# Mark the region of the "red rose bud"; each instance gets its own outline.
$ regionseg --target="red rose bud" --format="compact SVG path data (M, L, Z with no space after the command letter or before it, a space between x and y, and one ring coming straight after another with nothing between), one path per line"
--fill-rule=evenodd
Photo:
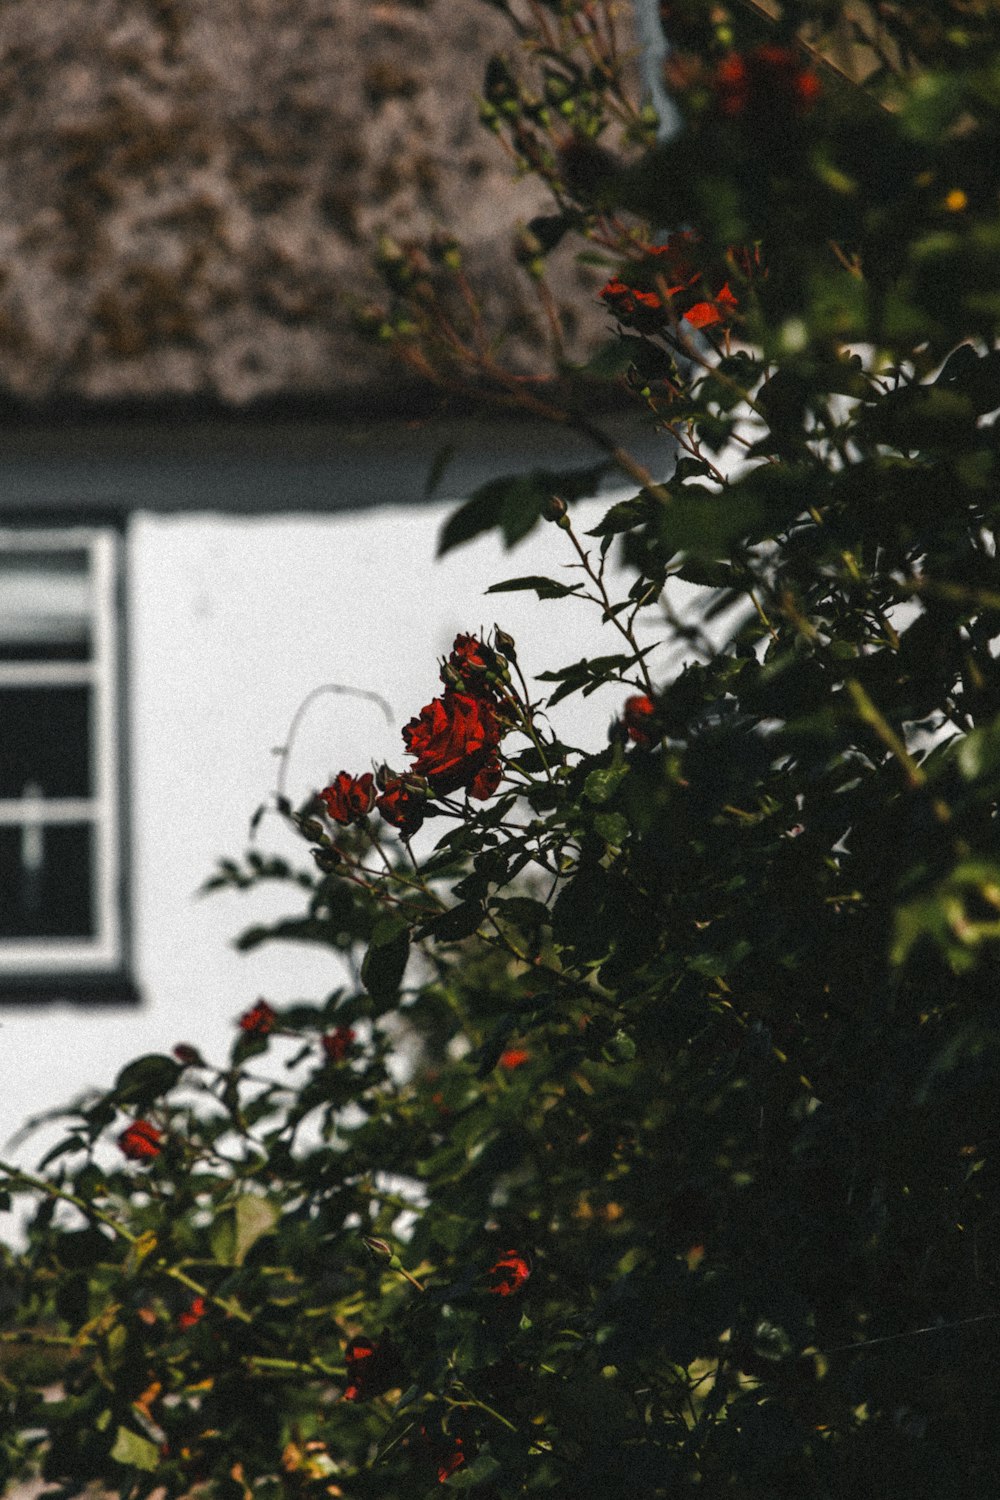
M522 1066L530 1060L530 1052L522 1048L511 1048L504 1051L499 1057L498 1065L506 1071L513 1071Z
M463 1440L461 1436L441 1431L432 1433L422 1423L419 1430L423 1449L436 1473L438 1482L442 1484L460 1467L466 1462Z
M178 1328L185 1331L194 1326L205 1316L208 1310L205 1300L202 1296L196 1296L189 1305L188 1309L179 1314L177 1321Z
M489 1293L505 1297L515 1294L523 1285L531 1274L530 1263L524 1256L513 1250L507 1250L487 1273L492 1279L492 1284L488 1287Z
M339 1063L345 1059L352 1044L356 1038L356 1034L352 1027L340 1024L333 1032L325 1035L321 1039L321 1044L326 1057L330 1062Z
M443 795L464 788L483 798L491 794L499 780L495 754L501 735L501 729L492 705L486 698L447 689L443 696L432 700L402 731L407 752L415 758L414 771L427 779L433 793ZM474 790L473 785L480 773L486 771L486 776Z
M369 772L357 777L351 776L347 771L341 771L330 785L317 794L323 803L330 818L342 825L360 822L371 810L375 802L374 776Z
M272 1031L276 1021L276 1015L273 1009L265 1000L261 999L256 1002L254 1006L243 1014L239 1019L239 1028L252 1037L267 1037Z
M632 696L626 700L623 711L623 718L629 738L637 744L648 747L652 742L655 731L654 724L656 709L655 703L647 694Z
M427 794L424 788L403 777L388 777L381 795L376 798L375 805L382 819L397 829L403 838L409 838L420 828L424 820L424 808Z
M179 1043L172 1049L173 1055L177 1061L186 1066L204 1066L204 1060L197 1048L190 1044L184 1043Z
M732 53L720 63L715 76L714 85L718 111L726 118L735 119L745 117L759 123L765 120L773 124L807 113L815 104L822 90L818 74L804 63L795 49L771 43L759 46L744 54Z
M146 1119L139 1119L126 1127L119 1136L117 1143L120 1149L127 1159L138 1161L150 1161L159 1155L162 1149L160 1143L163 1137L163 1132Z

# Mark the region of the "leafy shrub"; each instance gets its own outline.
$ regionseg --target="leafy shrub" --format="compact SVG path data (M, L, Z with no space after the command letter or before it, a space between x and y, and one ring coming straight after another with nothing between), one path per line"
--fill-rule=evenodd
M422 1496L445 1485L483 1495L812 1497L996 1493L1000 1477L996 1424L997 1161L1000 713L997 576L1000 16L977 0L906 7L787 3L774 23L749 6L682 0L662 8L673 47L666 66L685 127L669 141L633 97L617 8L594 0L541 0L513 13L525 56L491 61L481 111L521 166L549 183L554 209L518 232L515 249L551 322L555 368L547 384L505 369L453 241L381 249L387 301L368 320L426 375L586 431L638 488L582 536L571 506L593 475L518 474L471 497L445 527L444 548L498 526L511 545L540 523L564 532L570 581L524 576L493 588L592 599L614 641L605 656L541 671L504 632L461 637L405 730L397 766L344 772L304 807L281 809L312 851L312 870L259 856L221 867L218 884L286 876L305 891L306 913L244 937L326 943L353 975L317 1004L249 1006L221 1066L188 1045L131 1063L34 1175L7 1169L7 1192L37 1198L29 1250L8 1273L0 1461L11 1476L38 1450L43 1475L70 1495L93 1478L132 1497L208 1483L216 1495ZM574 240L601 273L591 296L609 318L609 340L585 368L569 362L548 258ZM601 381L664 433L674 472L658 483L601 425ZM559 739L559 702L616 683L621 709L604 746L574 747ZM441 313L439 278L454 280L469 324ZM830 62L851 27L860 86ZM627 567L627 596L609 596L608 558ZM701 607L678 614L677 580L700 588ZM683 649L680 675L660 675L665 642Z

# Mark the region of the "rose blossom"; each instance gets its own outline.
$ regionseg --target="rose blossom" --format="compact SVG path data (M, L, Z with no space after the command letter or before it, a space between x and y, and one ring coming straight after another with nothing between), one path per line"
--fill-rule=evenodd
M382 792L376 799L375 806L383 819L398 830L404 838L409 838L421 827L424 817L425 789L406 778L388 776L385 781Z
M273 1009L266 1000L260 999L247 1011L241 1016L238 1023L241 1030L251 1036L258 1037L267 1037L275 1026L276 1015Z
M495 752L501 737L500 726L491 703L485 698L447 689L443 695L432 700L402 730L407 752L415 758L414 772L426 778L433 792L443 796L463 787L476 797L484 799L495 790L500 778L500 767Z
M208 1310L204 1297L196 1296L185 1311L180 1313L177 1319L177 1324L180 1329L185 1331L194 1326L205 1316Z
M321 1044L326 1057L329 1061L338 1063L344 1060L351 1045L356 1040L356 1034L353 1028L345 1025L339 1025L333 1032L325 1035L321 1038Z
M369 772L357 777L351 776L347 771L341 771L330 785L318 793L331 819L342 825L347 825L358 822L370 812L375 802L374 776Z
M626 700L623 711L623 718L629 738L639 745L648 746L652 743L653 720L656 710L655 702L646 694L631 696Z
M128 1160L149 1161L160 1155L163 1131L146 1119L139 1119L128 1125L119 1136L116 1144Z
M761 45L744 54L733 52L720 63L715 76L714 85L719 111L725 117L733 119L749 115L758 121L766 119L776 124L792 115L802 115L812 108L822 90L819 75L804 63L795 49L773 43Z
M491 1294L507 1297L517 1292L530 1276L530 1265L526 1257L513 1250L508 1250L496 1261L487 1274L494 1280L488 1289Z

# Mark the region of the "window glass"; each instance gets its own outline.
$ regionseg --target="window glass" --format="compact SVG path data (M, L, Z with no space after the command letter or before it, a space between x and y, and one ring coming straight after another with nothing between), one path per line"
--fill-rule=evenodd
M92 796L90 729L92 687L87 684L64 686L58 684L37 686L0 686L0 799L17 799L28 795L49 798L75 798Z
M90 658L92 647L92 624L93 602L89 552L84 549L25 550L0 552L0 661L83 661Z
M93 829L91 825L45 825L37 821L28 821L17 827L0 827L0 938L51 937L89 938L95 935L93 888Z

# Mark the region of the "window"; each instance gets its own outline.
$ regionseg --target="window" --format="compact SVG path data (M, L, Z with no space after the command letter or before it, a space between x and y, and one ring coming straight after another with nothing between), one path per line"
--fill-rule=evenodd
M0 991L10 991L12 980L31 990L58 978L63 989L70 980L85 988L122 972L123 962L120 783L117 585L119 538L111 529L0 530Z

